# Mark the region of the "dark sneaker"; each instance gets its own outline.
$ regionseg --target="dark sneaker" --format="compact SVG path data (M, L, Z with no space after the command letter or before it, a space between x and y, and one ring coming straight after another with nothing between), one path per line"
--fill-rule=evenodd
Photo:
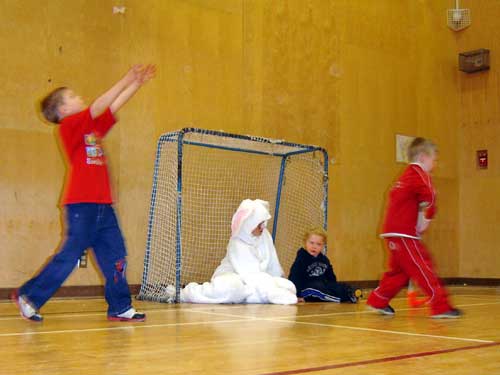
M20 296L17 289L12 292L10 296L11 300L15 303L19 310L22 317L27 320L35 322L43 322L43 317L39 313L24 296Z
M131 322L135 321L137 322L141 322L145 321L146 317L147 316L143 313L137 312L134 308L130 308L130 309L121 314L115 315L108 315L107 319L110 321Z
M377 312L382 315L386 315L391 316L395 315L395 310L389 305L383 308L377 308L370 305L368 305L368 308L372 310Z
M351 303L357 303L362 297L362 290L360 289L353 289L355 290L351 290L349 297Z
M436 319L455 319L460 317L463 316L463 312L461 310L454 308L450 310L443 313L431 315L431 318Z
M307 288L301 291L301 297L307 300L306 298L312 298L318 300L329 302L333 302L340 303L341 299L340 298L335 296L329 295L317 289L311 288Z

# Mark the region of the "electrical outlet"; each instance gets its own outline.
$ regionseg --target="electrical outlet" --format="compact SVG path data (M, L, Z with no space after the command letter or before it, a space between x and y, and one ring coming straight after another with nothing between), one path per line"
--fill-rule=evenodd
M88 249L84 250L82 254L78 260L78 268L87 268L88 262Z

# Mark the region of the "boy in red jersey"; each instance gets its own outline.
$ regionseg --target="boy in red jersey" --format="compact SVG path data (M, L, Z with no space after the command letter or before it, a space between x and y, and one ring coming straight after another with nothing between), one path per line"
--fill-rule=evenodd
M408 158L410 163L390 191L388 206L381 236L385 239L389 254L389 269L383 276L378 287L369 296L367 302L368 306L382 314L389 315L394 315L394 310L389 304L390 300L404 287L408 285L410 279L414 281L429 298L428 303L431 309L431 318L456 318L462 315L461 311L452 307L448 301L447 292L436 273L428 250L420 240L420 236L427 228L436 211L436 196L429 173L434 169L437 155L437 147L429 140L422 138L416 138L408 148Z
M69 165L65 191L61 202L65 209L66 219L66 237L60 249L49 261L38 274L12 293L11 297L18 307L23 318L40 323L43 319L38 311L59 288L75 267L84 250L92 248L99 266L105 278L105 297L108 304L108 319L114 321L145 321L145 314L137 312L132 306L129 288L125 275L126 267L126 247L113 208L107 165L101 142L116 121L114 114L131 98L142 85L155 76L155 67L151 65L143 66L137 65L130 69L124 77L87 107L79 96L66 87L57 88L42 100L41 107L44 117L51 122L59 124L59 134Z

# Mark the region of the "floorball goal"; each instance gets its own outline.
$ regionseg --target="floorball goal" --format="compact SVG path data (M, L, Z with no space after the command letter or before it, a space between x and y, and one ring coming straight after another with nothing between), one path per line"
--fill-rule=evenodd
M138 298L146 300L169 302L179 301L180 288L187 283L209 281L213 272L224 256L230 235L231 217L243 199L263 199L270 203L272 217L267 227L272 234L282 267L287 275L298 249L302 246L304 230L312 226L327 226L328 154L323 148L264 138L193 128L187 128L162 135L158 141L154 171L142 284Z

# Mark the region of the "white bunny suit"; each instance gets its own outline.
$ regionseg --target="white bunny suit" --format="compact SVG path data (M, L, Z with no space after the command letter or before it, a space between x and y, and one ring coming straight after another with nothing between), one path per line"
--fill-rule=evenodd
M231 226L232 235L228 244L226 255L215 271L210 282L206 282L202 284L190 283L181 291L181 302L202 303L258 303L291 304L297 303L296 290L294 284L287 279L283 278L284 274L278 259L271 235L265 226L260 236L255 236L251 233L261 223L266 223L271 217L268 203L264 201L245 199L240 205L233 217Z

